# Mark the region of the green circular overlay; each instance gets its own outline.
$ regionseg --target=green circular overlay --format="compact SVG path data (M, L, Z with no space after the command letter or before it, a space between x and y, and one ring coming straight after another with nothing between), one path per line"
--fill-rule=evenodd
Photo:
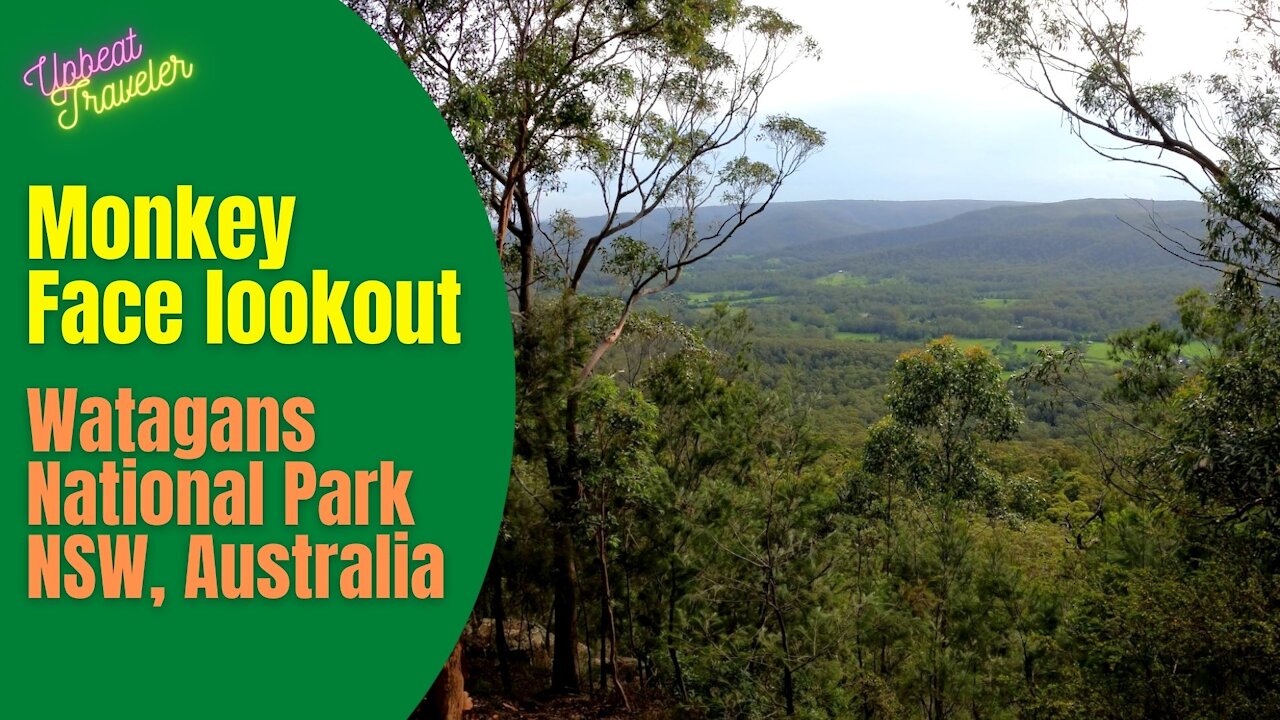
M0 616L4 622L9 716L168 718L406 718L431 683L473 607L493 546L506 489L513 417L513 371L509 311L488 221L465 161L426 93L377 35L339 1L170 3L65 1L49 5L15 3L4 10L0 63L4 137L0 213L7 234L0 329L6 357L0 416L6 418L0 458L11 477L0 485ZM193 538L203 536L214 564L217 581L192 579ZM147 541L140 585L122 550L139 554L139 535ZM39 258L32 259L30 215L43 202L53 210L36 212ZM261 563L262 548L276 546L275 565L278 578ZM164 313L174 285L181 291L181 311ZM57 260L52 237L66 232L67 256ZM85 233L86 258L75 259L77 226ZM260 463L261 503L251 491L255 463ZM32 322L44 329L44 343L31 344ZM285 524L291 503L297 506L297 526ZM352 342L336 343L343 320ZM83 187L83 212L76 213L76 187Z

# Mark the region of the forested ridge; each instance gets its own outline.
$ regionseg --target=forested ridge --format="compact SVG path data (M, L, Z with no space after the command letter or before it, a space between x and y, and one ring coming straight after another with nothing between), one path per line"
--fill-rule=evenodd
M998 718L1280 718L1280 515L1280 228L1274 155L1280 144L1274 2L1249 0L1237 6L1243 51L1231 55L1239 73L1147 79L1131 71L1143 38L1122 0L976 0L961 4L993 69L1058 109L1081 140L1118 159L1161 165L1200 200L1156 203L1124 199L1037 203L980 201L776 203L780 189L828 139L801 118L760 112L762 94L819 52L801 28L776 12L729 0L496 0L413 2L349 1L430 90L474 170L508 279L515 333L517 423L507 511L484 589L461 643L415 717ZM580 217L540 204L570 171L586 172L601 198L600 215Z

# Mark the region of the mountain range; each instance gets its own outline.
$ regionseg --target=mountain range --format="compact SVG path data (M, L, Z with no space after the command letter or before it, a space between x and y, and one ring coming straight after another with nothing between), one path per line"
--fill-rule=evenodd
M1148 280L1174 275L1177 282L1200 281L1212 275L1176 257L1152 239L1162 235L1195 248L1204 223L1204 206L1196 201L1141 201L1130 199L1083 199L1049 203L1006 202L977 200L893 201L840 200L775 203L741 229L726 246L697 268L698 275L766 266L810 278L841 270L872 278L900 277L921 280L950 276L987 280L1025 274L1067 280L1106 276L1109 283L1125 277ZM629 229L628 233L654 245L660 244L670 219L661 209ZM728 216L729 208L711 206L698 212L699 227L712 227ZM587 232L600 226L601 218L580 218L580 226Z

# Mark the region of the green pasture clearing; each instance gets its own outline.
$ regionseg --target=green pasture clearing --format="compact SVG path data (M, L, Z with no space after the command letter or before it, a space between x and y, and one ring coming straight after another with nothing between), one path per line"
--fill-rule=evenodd
M720 302L727 302L750 297L752 291L744 290L726 290L728 291L705 292L686 292L685 296L688 302L692 304L714 304Z
M1120 364L1109 356L1110 346L1106 341L1079 342L1085 362L1094 364L1114 366ZM1018 340L1012 342L1018 353L1033 352L1044 346L1058 351L1071 343L1055 340ZM1206 357L1210 354L1211 348L1203 342L1197 341L1183 347L1181 355L1186 358L1194 360ZM1002 341L994 338L955 338L956 342L963 346L979 345L993 352Z
M1086 360L1094 362L1114 365L1118 364L1109 357L1110 344L1104 342L1096 342L1084 345ZM1182 357L1193 360L1207 357L1212 350L1205 342L1196 341L1184 346L1181 351Z
M768 296L755 296L725 301L725 304L731 306L738 306L762 304L773 303L779 301L780 296L774 295Z
M1003 340L996 338L980 338L952 336L953 340L962 347L977 345L993 351ZM1019 352L1037 349L1042 346L1061 347L1062 341L1034 340L1023 340L1021 341L1012 341Z
M684 294L689 305L699 308L705 308L719 304L724 304L728 306L746 306L777 302L781 297L776 295L762 296L753 296L751 291L735 290L731 291L707 292L691 292Z
M814 282L819 285L836 287L840 286L853 287L865 287L871 284L867 277L854 275L844 272L837 272L816 278Z
M1034 353L1044 346L1054 350L1061 350L1071 343L1058 340L1016 340L1007 342L1012 344L1018 354ZM1092 364L1115 365L1107 356L1109 346L1104 342L1080 343L1085 361ZM997 338L986 338L954 337L955 342L962 347L979 346L993 352L1005 341Z
M1183 356L1192 359L1202 359L1211 355L1211 347L1207 344L1201 341L1197 341L1184 346L1182 352Z

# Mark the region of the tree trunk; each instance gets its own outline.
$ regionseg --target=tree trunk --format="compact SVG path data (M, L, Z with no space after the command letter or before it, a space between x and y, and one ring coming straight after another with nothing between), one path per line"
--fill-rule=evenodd
M578 582L572 533L573 517L578 492L576 480L567 467L555 467L551 473L554 509L556 517L552 518L553 536L554 645L553 649L551 689L555 693L576 694L581 691L578 660ZM576 405L571 396L570 405Z
M595 694L594 675L594 668L591 650L594 641L590 631L592 627L588 613L589 609L586 603L579 602L580 615L579 619L580 637L579 650L587 650L579 653L579 660L585 658L586 662L585 672L581 678L581 684L588 693ZM580 673L583 668L579 667Z
M521 226L517 237L520 253L520 276L517 288L517 308L521 316L526 316L532 307L534 287L534 266L536 262L534 241L536 221L534 210L531 208L525 176L521 176L517 182L517 191L513 198L520 218Z
M602 598L600 605L599 632L600 641L599 650L599 687L602 693L607 692L608 682L608 657L607 638L609 637L608 608ZM603 599L603 588L600 593Z
M463 648L460 640L413 717L419 720L462 720L464 713L472 708L472 703L465 690L462 664Z
M557 462L548 461L549 484L552 493L553 573L555 620L555 643L552 664L551 689L553 693L576 694L581 691L578 660L578 585L573 537L577 508L583 493L578 473L577 393L571 389L566 398L563 420L564 456ZM567 350L573 347L573 328L567 322L564 339Z
M681 664L675 644L676 640L676 622L677 618L676 609L676 568L674 557L670 564L670 583L668 597L667 649L669 657L672 663L675 685L681 700L687 701L688 697Z
M489 575L494 621L494 636L500 674L504 694L509 697L513 694L513 685L510 664L510 651L506 633L506 614L503 581L503 563L500 543L495 551Z
M786 716L790 717L795 715L795 693L793 672L789 664L785 664L783 671L783 692Z
M601 658L602 666L601 681L602 689L607 686L607 679L604 672L605 653L604 644L607 638L609 645L608 661L614 686L628 712L632 710L621 678L617 656L617 637L616 620L613 609L613 598L609 575L605 521L607 517L606 495L601 491L600 523L597 529L597 536L601 578L602 628L602 651Z
M791 662L792 657L786 620L779 603L776 586L770 568L769 573L769 602L773 609L779 628L780 638L784 657L783 662L783 683L782 690L786 716L790 717L795 715L795 692L794 677Z

